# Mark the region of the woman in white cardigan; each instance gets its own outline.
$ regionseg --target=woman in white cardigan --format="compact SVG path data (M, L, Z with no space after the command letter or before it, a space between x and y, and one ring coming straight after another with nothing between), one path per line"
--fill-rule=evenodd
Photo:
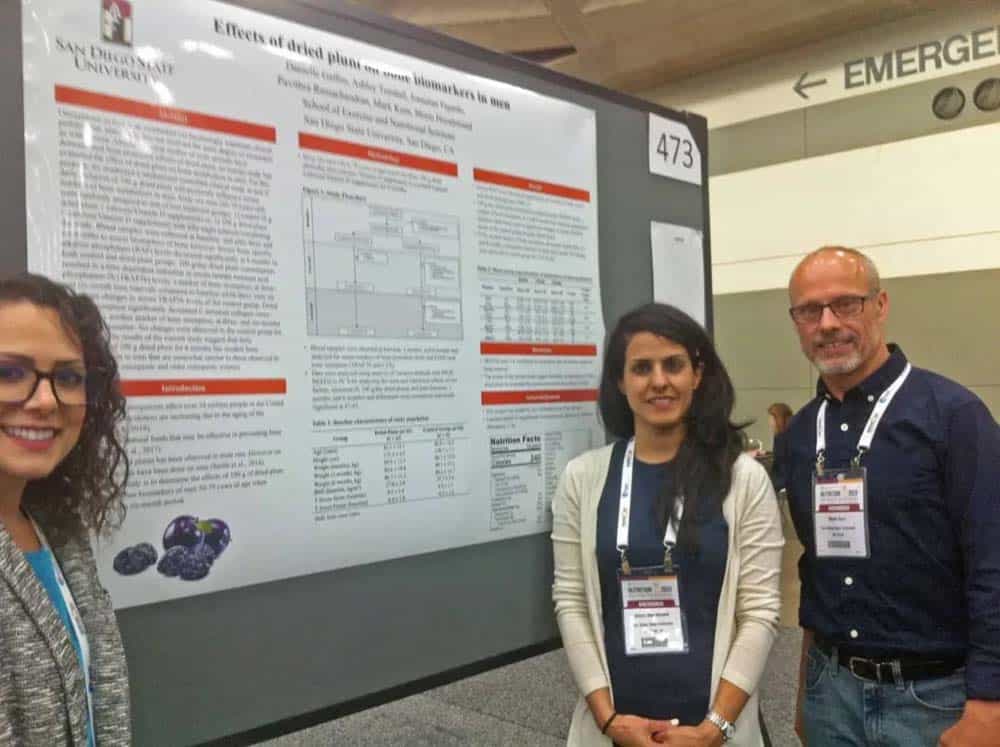
M622 317L608 340L600 391L600 411L606 428L620 440L582 455L569 462L553 497L554 601L563 642L581 698L571 721L568 745L679 746L763 745L755 692L777 629L782 532L777 504L766 470L742 452L741 429L729 421L735 397L731 381L704 330L683 312L663 304L648 304Z

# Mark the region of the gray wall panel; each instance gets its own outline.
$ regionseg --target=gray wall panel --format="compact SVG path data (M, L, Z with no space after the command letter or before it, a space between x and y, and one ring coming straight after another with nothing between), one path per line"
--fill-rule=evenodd
M743 122L710 131L710 172L712 176L795 160L806 157L804 114L800 110L782 113L760 119Z
M887 338L899 344L915 366L932 370L965 385L982 398L995 416L1000 415L1000 348L997 344L997 321L1000 317L1000 269L885 279L883 283L891 299ZM746 432L770 445L766 408L773 401L784 401L796 409L813 397L817 373L803 356L786 310L788 302L785 289L770 290L718 296L714 299L716 314L716 338L721 356L731 374L738 394L734 419L756 419Z
M302 577L123 611L118 615L128 651L135 709L136 744L152 746L188 744L327 707L544 640L556 634L550 606L551 552L547 536L536 536Z
M0 172L4 175L0 182L0 236L4 242L0 255L0 273L20 271L25 268L27 227L25 209L25 174L23 116L23 96L21 62L22 52L20 3L12 3L0 13L0 91L5 94L7 116L5 124L0 125Z
M716 338L718 349L726 354L724 360L733 379L746 388L761 388L784 389L800 387L808 376L809 364L800 353L796 336L787 312L788 304L787 292L780 290L721 295L714 300L718 320Z
M639 304L653 299L650 246L650 221L654 220L690 226L705 231L705 222L702 218L703 191L695 186L652 176L648 173L647 126L646 118L626 109L599 111L598 130L598 163L603 165L598 174L600 269L605 323L609 330L619 316ZM642 143L643 147L627 147L627 143Z

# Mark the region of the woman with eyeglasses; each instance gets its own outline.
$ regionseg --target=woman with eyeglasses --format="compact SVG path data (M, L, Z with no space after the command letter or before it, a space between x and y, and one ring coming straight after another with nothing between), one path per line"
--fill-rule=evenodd
M105 532L121 521L124 511L121 498L128 475L128 461L117 431L126 411L106 325L92 299L38 275L23 274L0 280L0 588L0 744L51 747L55 745L127 745L131 742L128 680L123 646L109 596L100 583L87 534Z
M608 338L598 404L604 425L618 440L569 462L553 496L554 602L563 642L581 697L570 725L569 746L614 745L648 747L659 744L706 747L763 744L755 692L774 638L779 614L779 577L783 539L778 508L767 472L744 452L740 428L730 421L735 391L703 327L678 309L663 304L648 304L622 316Z

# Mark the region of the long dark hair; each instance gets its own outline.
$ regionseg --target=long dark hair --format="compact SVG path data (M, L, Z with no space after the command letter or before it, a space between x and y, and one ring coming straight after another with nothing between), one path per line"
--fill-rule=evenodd
M23 505L40 519L52 544L58 544L86 529L101 533L121 524L125 511L122 499L129 472L129 464L119 431L125 416L125 397L121 394L117 363L111 351L109 331L96 305L90 297L38 274L23 273L0 280L0 304L23 301L56 311L66 332L82 347L86 373L87 401L85 418L78 442L49 476L28 482L22 499Z
M686 548L697 548L693 526L701 518L711 515L722 503L730 488L733 465L743 449L744 439L742 431L746 424L735 424L730 419L735 399L733 384L706 332L696 321L679 309L666 304L649 303L623 315L610 334L605 351L599 398L599 410L606 429L620 439L634 436L634 416L626 398L618 386L623 377L628 343L636 333L649 332L684 347L694 367L701 369L701 380L685 418L686 435L674 461L675 478L671 492L657 497L657 514L663 529L676 508L678 497L684 496L684 511L677 542Z

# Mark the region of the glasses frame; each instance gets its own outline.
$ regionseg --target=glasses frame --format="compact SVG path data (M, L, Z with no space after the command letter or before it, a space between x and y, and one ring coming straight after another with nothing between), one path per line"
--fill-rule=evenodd
M57 403L62 407L86 407L89 403L89 385L90 381L89 372L85 372L82 386L84 390L84 403L67 403L63 401L58 392L55 379L58 369L54 369L47 372L42 371L30 366L24 366L25 369L31 371L35 377L34 383L26 397L18 401L0 399L0 405L15 406L22 406L33 398L42 380L48 380L50 389Z
M854 295L847 295L839 296L828 303L822 304L805 304L798 306L793 306L788 309L789 314L793 322L800 326L815 324L822 320L823 313L828 307L837 319L852 319L863 314L866 301L876 298L882 289L877 289L864 296ZM860 300L861 306L857 313L844 316L839 315L833 305L845 298L857 300ZM796 313L801 310L806 306L818 306L820 309L818 317L813 321L796 319Z

